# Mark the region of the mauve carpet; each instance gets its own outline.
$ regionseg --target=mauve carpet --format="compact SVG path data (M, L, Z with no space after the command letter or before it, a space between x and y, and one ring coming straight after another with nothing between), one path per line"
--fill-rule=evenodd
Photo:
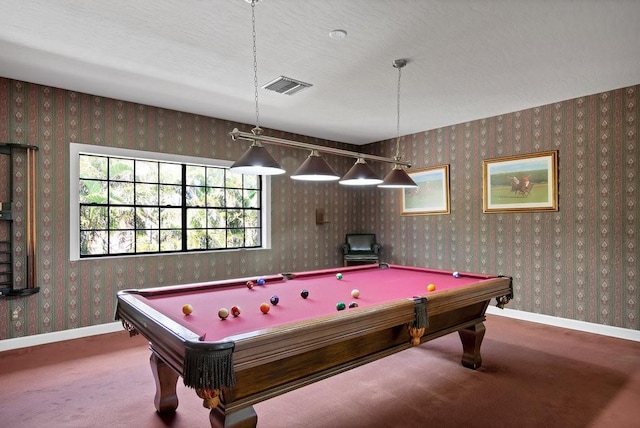
M452 334L256 405L259 428L390 427L591 427L640 427L640 343L558 328L488 314L486 335L482 346L483 366L474 372L460 365L462 348L457 334ZM179 408L173 416L160 418L153 406L155 387L149 364L149 353L144 337L130 338L125 331L0 353L0 426L15 428L48 427L208 427L208 412L192 390L178 384Z

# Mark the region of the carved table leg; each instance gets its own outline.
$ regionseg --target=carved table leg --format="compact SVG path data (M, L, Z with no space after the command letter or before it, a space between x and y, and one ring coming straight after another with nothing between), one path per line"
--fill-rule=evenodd
M462 365L471 369L476 369L480 367L482 363L482 360L480 352L481 345L485 334L485 328L484 323L480 322L474 325L458 331L463 347Z
M152 351L150 358L150 363L156 385L156 392L154 402L156 408L159 413L175 412L178 406L178 400L176 390L176 386L179 375L165 363L165 362Z

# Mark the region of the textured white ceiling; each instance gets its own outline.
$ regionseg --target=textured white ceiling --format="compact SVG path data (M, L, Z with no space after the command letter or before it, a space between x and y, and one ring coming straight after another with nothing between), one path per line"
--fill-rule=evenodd
M640 1L636 0L295 0L261 0L255 7L257 33L258 79L260 86L281 75L311 83L312 87L292 96L259 90L260 126L352 144L363 144L396 137L398 71L391 66L394 59L406 58L410 63L402 70L400 131L403 135L546 104L640 83ZM256 124L250 4L243 0L0 0L0 76L251 124ZM342 41L329 38L330 30L343 29L349 34Z

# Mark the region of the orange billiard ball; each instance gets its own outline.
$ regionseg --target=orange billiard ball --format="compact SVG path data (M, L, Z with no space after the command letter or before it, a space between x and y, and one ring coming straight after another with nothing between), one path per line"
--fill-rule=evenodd
M431 292L436 290L436 288L435 284L432 284L432 283L428 285L427 288L428 291Z
M268 303L264 302L260 305L260 310L263 314L267 314L268 313L270 309L270 305Z
M185 315L189 315L193 312L193 308L192 305L188 304L186 304L182 307L182 311Z

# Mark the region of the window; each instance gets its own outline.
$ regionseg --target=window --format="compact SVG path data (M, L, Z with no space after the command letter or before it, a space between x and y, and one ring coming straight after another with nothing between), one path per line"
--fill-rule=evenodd
M267 216L264 209L267 199L263 182L269 182L260 176L236 174L229 171L230 162L76 144L71 144L71 258L114 256L254 248L265 248Z

